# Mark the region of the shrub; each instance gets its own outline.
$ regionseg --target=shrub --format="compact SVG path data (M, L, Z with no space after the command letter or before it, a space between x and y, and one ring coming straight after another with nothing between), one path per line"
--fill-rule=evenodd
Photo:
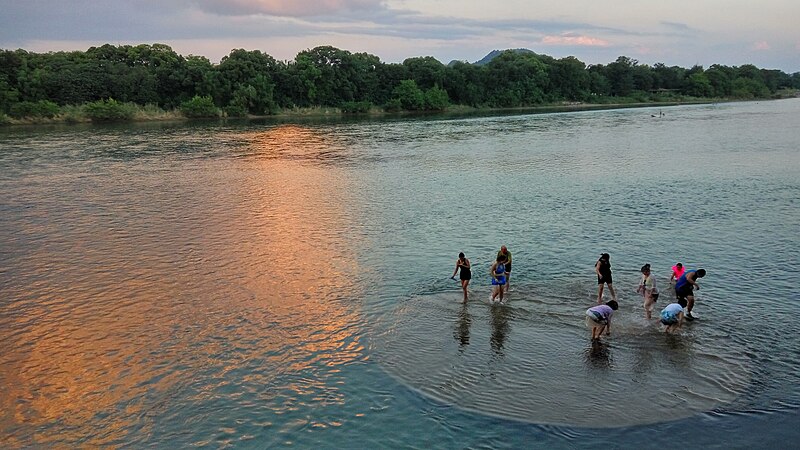
M111 98L104 100L100 100L84 105L84 111L91 121L98 122L124 121L133 119L136 112L135 106L129 103L121 103Z
M11 116L17 119L28 118L54 118L59 112L59 108L57 104L47 100L39 100L41 101L33 102L25 101L12 105L9 112Z
M384 105L384 110L388 112L397 112L401 110L402 110L402 104L399 98L394 98L390 100Z
M0 126L5 125L7 125L11 123L11 119L6 114L2 113L0 113Z
M371 102L367 101L363 101L359 102L345 102L340 105L340 109L342 113L365 113L369 112L372 106Z
M210 96L195 96L190 100L186 101L181 104L180 108L182 112L186 117L193 118L216 117L220 116L220 110L216 106Z

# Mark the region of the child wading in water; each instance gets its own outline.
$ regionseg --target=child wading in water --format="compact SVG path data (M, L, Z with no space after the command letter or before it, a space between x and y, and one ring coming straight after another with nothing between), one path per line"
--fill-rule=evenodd
M644 297L644 301L643 305L645 312L645 317L649 320L659 294L657 290L655 277L651 275L650 264L645 264L641 269L642 278L636 291Z
M684 316L683 310L687 305L687 300L681 297L676 303L672 303L666 306L661 312L660 316L662 325L665 325L665 332L669 333L676 330L681 327Z
M611 300L605 304L599 305L589 308L586 312L586 324L591 328L592 340L599 339L605 330L607 335L610 335L610 328L611 318L613 314L618 308L618 304L616 300Z

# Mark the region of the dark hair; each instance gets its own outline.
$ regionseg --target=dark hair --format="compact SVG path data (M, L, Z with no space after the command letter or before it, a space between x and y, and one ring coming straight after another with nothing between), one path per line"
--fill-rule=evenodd
M607 253L602 253L600 257L600 259L608 260L610 259L610 255Z
M496 259L497 262L505 261L506 259L506 257L502 255L498 255Z
M683 308L685 308L686 307L688 303L686 299L684 298L680 298L677 303Z
M706 274L706 273L705 269L698 269L696 272L696 276L701 278L705 276Z
M459 256L459 258L463 259L465 256L466 255L462 252L460 252L458 256Z
M677 268L681 268L683 267L682 263L678 262L676 265Z
M607 302L606 305L612 308L612 310L618 310L618 302L615 300L611 300Z
M643 273L650 270L650 264L645 264L645 265L641 267L640 271Z

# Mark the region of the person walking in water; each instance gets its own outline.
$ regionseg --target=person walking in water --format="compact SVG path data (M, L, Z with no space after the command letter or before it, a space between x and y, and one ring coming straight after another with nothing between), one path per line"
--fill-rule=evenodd
M613 288L613 284L611 271L610 256L608 253L602 253L595 266L595 270L598 278L598 288L597 303L602 304L602 297L605 283L607 284L613 300L617 301L615 292Z
M491 301L494 302L496 297L499 295L499 301L503 302L503 288L506 283L506 278L505 259L503 255L498 255L495 262L490 269L490 274L492 278L492 283L493 287Z
M706 272L704 269L686 271L676 282L675 286L676 298L679 300L683 298L687 300L687 309L685 317L688 321L694 320L692 313L694 302L693 290L695 289L699 290L700 287L696 280L705 276Z
M455 275L460 271L459 275L463 292L463 302L466 303L468 295L467 290L471 277L471 268L470 261L466 258L464 253L462 252L458 254L458 258L454 272L451 278L455 280Z
M685 269L682 264L683 263L678 262L676 265L672 266L672 274L670 280L671 283L675 282L678 279L684 274L685 270Z
M655 278L651 273L650 264L645 264L641 269L642 278L636 291L643 296L644 300L643 306L645 311L645 316L647 320L651 319L651 314L654 308L655 303L659 295L656 284Z
M510 277L512 262L512 257L510 253L505 245L503 245L497 255L498 256L503 256L505 259L505 278L506 276L505 292L508 292L510 285Z

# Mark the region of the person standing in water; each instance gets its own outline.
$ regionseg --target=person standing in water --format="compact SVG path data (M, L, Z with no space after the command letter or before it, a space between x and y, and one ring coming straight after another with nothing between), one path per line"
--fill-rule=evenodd
M465 255L462 251L458 256L458 258L454 272L451 278L455 280L455 275L460 271L460 279L463 292L464 296L462 301L466 304L468 295L467 290L471 277L471 267L470 262L466 257L465 259Z
M687 300L687 309L685 317L688 321L695 320L691 313L694 305L693 289L699 290L700 287L696 280L705 276L706 272L704 269L686 271L676 282L675 286L676 298L679 300L683 298Z
M670 280L671 284L672 283L678 279L684 274L685 270L685 269L682 264L683 263L678 262L676 265L672 266L672 274Z
M602 299L604 284L607 284L613 300L616 300L616 295L614 290L611 271L610 256L608 253L602 253L595 266L595 270L598 278L598 290L597 303L602 304Z
M505 259L503 255L498 255L495 262L490 269L490 274L492 278L492 283L493 287L491 301L494 302L496 297L499 295L499 301L502 302L503 298L504 285L506 284L506 278Z
M505 259L505 275L506 279L505 292L508 292L510 285L510 276L512 265L512 257L510 253L505 245L503 245L497 255L498 256L503 256Z
M650 264L646 264L641 268L642 278L636 291L644 297L644 307L646 319L651 319L651 314L654 308L655 303L659 295L656 284L655 276L651 275Z

